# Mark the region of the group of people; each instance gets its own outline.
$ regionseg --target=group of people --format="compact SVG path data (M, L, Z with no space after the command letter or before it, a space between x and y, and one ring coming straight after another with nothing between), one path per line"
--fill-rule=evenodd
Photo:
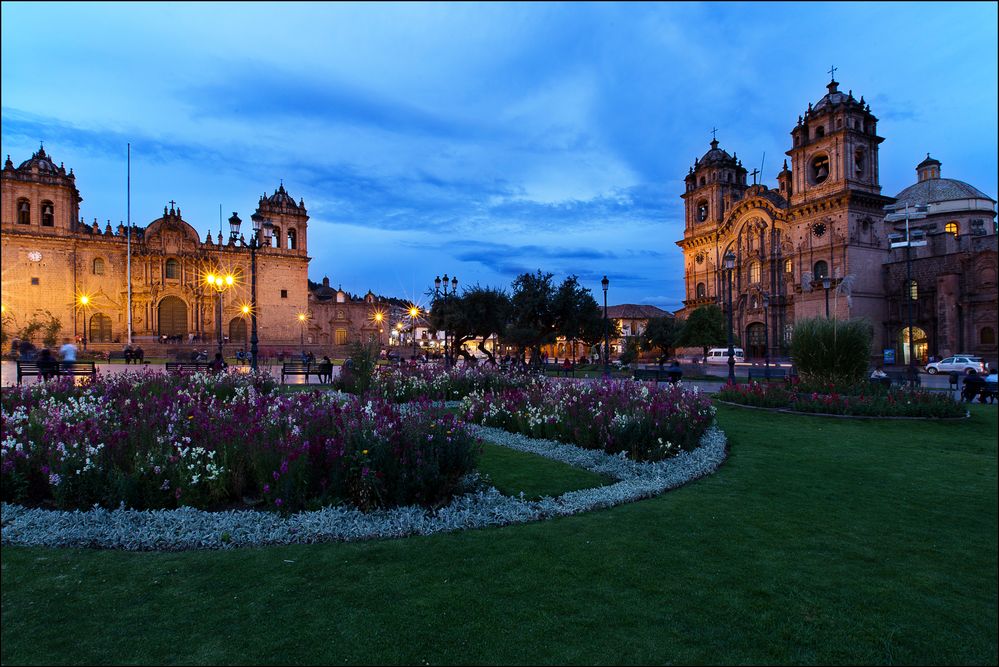
M125 363L129 364L133 363L140 364L144 363L144 349L140 346L136 346L126 345L123 351Z
M24 361L33 361L37 363L42 380L48 380L56 375L59 362L72 363L77 361L77 347L69 338L65 338L62 345L58 350L58 357L47 347L38 348L28 340L13 340L11 348L12 354L16 351L18 359Z

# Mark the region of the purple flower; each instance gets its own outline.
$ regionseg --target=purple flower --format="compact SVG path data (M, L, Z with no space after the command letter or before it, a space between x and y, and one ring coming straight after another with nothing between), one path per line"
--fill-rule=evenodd
M275 504L277 507L281 507L283 505L283 501L281 498L277 498L276 500L275 498Z
M263 488L263 493L265 494L269 494L270 492L270 488L269 484L265 484Z
M272 474L274 481L277 481L280 477L279 473L276 471L275 470Z

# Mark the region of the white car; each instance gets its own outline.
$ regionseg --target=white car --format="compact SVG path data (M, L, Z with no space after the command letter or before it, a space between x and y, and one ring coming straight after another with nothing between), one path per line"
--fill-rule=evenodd
M974 370L980 374L985 374L985 364L980 358L971 356L952 356L926 365L926 372L931 375L937 374L939 372L948 372L955 371L967 374L969 370Z
M711 364L728 364L729 359L728 348L713 348L708 351L706 359L706 363ZM733 350L735 363L739 363L744 362L744 352L742 348L735 347Z

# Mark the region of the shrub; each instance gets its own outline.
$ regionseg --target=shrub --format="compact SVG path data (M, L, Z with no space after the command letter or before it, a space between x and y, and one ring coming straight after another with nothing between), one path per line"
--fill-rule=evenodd
M808 318L796 322L791 341L791 357L803 381L829 385L849 385L863 381L867 375L873 331L871 324L863 319L841 321L825 318Z
M363 394L369 390L373 382L376 370L379 348L373 343L363 345L359 343L353 343L350 349L349 361L341 368L341 373L334 386L340 390L359 395Z

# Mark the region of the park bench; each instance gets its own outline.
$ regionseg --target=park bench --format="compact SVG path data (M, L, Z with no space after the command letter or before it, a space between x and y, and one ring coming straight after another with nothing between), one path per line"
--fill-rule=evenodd
M665 369L661 370L657 369L635 369L633 372L633 379L641 381L649 381L674 383L679 382L682 377L682 372L678 373L674 371L671 372Z
M94 362L87 362L80 361L76 362L53 362L52 369L52 376L89 377L92 379L96 376L96 368ZM21 384L22 378L34 376L38 377L42 376L42 374L37 361L23 361L17 360L17 384Z
M748 371L748 379L751 381L785 381L787 378L787 370L782 368L770 368L769 370L765 368L750 368Z
M186 362L166 362L165 369L168 373L178 374L183 373L208 372L210 366L209 362L194 362L188 361Z
M286 362L282 364L281 381L284 384L286 376L304 376L308 384L310 374L315 376L321 381L326 374L326 369L323 364L317 363L316 364L304 363L300 362Z

